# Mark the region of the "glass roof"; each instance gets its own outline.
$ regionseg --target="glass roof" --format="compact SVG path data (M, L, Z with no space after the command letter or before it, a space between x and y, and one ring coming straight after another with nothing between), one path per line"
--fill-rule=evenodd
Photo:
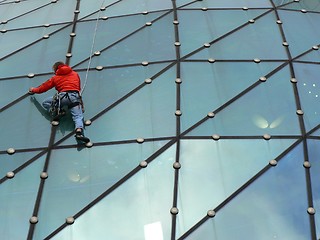
M320 238L320 141L320 84L319 79L320 63L319 40L320 2L313 0L83 0L76 1L60 0L1 0L0 5L0 203L0 234L3 239L35 239L84 240L88 239L173 240L286 239L295 240ZM64 61L79 73L82 83L82 95L85 107L85 135L91 139L90 145L78 143L74 137L74 125L69 112L57 125L50 124L52 120L41 104L44 99L55 94L55 89L42 94L28 95L28 89L41 84L53 75L51 68L55 61Z

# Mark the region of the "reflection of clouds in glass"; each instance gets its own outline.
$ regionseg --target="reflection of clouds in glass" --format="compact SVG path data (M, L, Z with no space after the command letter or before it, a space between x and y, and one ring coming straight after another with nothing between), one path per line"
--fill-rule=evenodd
M277 118L270 123L269 123L267 119L260 115L254 115L253 117L253 121L256 126L263 129L269 128L274 129L272 128L276 128L283 122L284 118L285 117L281 116Z

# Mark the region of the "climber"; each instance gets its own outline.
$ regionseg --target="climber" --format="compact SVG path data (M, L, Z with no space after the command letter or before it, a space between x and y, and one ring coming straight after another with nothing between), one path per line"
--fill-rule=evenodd
M71 115L75 125L75 136L77 140L87 143L91 140L84 136L84 127L83 108L82 99L80 95L81 85L79 76L72 68L61 61L54 63L52 68L55 74L55 75L48 80L37 87L33 87L29 88L29 94L39 94L45 92L54 87L58 91L56 95L52 97L46 98L42 103L43 108L49 112L53 116L53 120L57 121L66 114L64 107L66 106L70 111Z

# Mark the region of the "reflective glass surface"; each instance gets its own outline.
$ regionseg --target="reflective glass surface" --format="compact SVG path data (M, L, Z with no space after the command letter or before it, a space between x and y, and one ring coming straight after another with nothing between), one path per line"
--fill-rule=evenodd
M307 202L305 184L305 175L303 165L302 167L303 157L302 146L300 145L280 161L276 167L270 169L258 179L244 190L217 212L215 217L206 221L198 230L185 239L245 239L249 237L251 239L311 239L309 228L310 224L309 217L306 211L306 207ZM206 212L202 215L205 216Z
M170 223L171 221L170 210L172 202L172 193L174 172L172 166L175 154L175 148L173 146L151 162L146 168L141 170L127 180L125 185L120 186L104 198L88 211L88 213L79 217L72 226L66 228L57 235L54 239L82 240L89 239L103 239L107 238L116 239L127 239L129 235L131 239L170 239ZM89 221L93 225L89 228L86 227ZM113 201L112 205L106 204ZM107 226L108 231L104 231ZM125 225L125 231L122 229Z
M234 239L263 240L275 239L312 240L320 238L319 195L319 142L320 138L318 77L320 58L319 2L311 0L171 0L82 0L78 1L58 0L0 0L0 238L6 240L81 239L142 240L227 240ZM42 94L28 95L28 88L38 86L53 76L52 66L55 61L63 61L79 73L81 80L81 94L84 105L85 134L91 142L77 141L74 136L74 124L70 111L56 123L42 105L43 100L55 94L54 88ZM216 211L213 219L208 216L208 210ZM29 223L32 216L36 217L37 223Z

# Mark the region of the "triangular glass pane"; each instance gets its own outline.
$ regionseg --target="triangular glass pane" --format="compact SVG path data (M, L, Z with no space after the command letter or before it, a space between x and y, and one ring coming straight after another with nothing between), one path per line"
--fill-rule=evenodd
M9 154L4 155L0 155L0 167L1 165L0 172L0 177L4 177L5 176L7 172L9 172L13 171L35 156L40 152L36 151L34 152L22 152L16 153L12 155L7 155Z
M46 73L49 71L51 71L53 63L59 60L65 60L60 58L66 55L68 47L69 41L65 40L70 38L71 27L68 27L56 33L51 35L48 39L41 39L39 42L24 49L7 58L3 59L0 66L0 78L10 77L15 76L25 76L31 72L36 74L39 73ZM30 61L30 56L32 56L32 61ZM20 66L18 67L12 67L14 66Z
M275 5L276 6L281 6L285 4L292 3L294 3L294 0L272 0L272 1Z
M315 12L320 12L320 7L318 2L316 1L305 0L301 0L297 2L295 0L293 3L285 5L286 6L281 7L281 9L285 9L300 10L304 9L305 10Z
M15 2L11 1L11 3L1 5L0 11L0 15L1 17L0 21L8 20L16 17L26 13L34 9L44 5L44 4L43 0L34 0L32 1L21 1Z
M203 46L204 43L208 43L224 35L234 29L248 22L248 20L252 19L258 16L267 11L268 10L262 9L264 10L250 10L246 11L240 10L209 10L204 13L199 10L178 11L179 29L179 37L181 45L180 49L183 56L193 51L198 48ZM197 21L193 20L197 18Z
M85 108L84 119L89 119L93 118L101 112L132 91L140 85L144 83L145 79L152 77L167 66L167 64L151 64L146 68L141 66L135 67L137 66L109 69L98 71L94 70L89 72L87 80L84 72L79 72L82 82L83 90L82 95ZM56 139L60 139L68 133L74 130L74 125L69 114L66 117L61 119L58 129ZM74 144L74 138L70 138L61 144ZM92 127L87 127L88 129Z
M11 31L9 31L1 35L0 42L1 45L6 45L5 49L4 47L0 48L0 58L4 57L30 44L31 44L36 41L43 38L43 36L47 35L55 31L60 28L64 27L66 25L54 25L56 26L51 26L47 28L44 27L27 29ZM8 30L8 28L5 29ZM16 40L19 39L19 41Z
M213 44L209 48L205 48L203 51L192 56L192 59L200 59L208 55L212 58L217 59L247 59L252 60L257 58L262 60L267 59L279 59L283 60L287 59L285 48L282 44L283 42L278 26L276 23L276 17L274 11L256 20L253 24L249 24L228 36ZM273 52L269 50L273 48ZM201 54L204 50L205 54Z
M320 105L318 104L320 97L320 83L318 77L319 77L320 65L314 64L304 64L294 63L295 75L297 79L300 79L297 83L301 105L301 107L304 113L303 117L306 130L307 132L319 124Z
M201 8L205 7L210 8L240 8L244 7L255 8L265 8L267 7L271 8L272 6L270 2L271 1L265 0L258 1L240 0L235 1L233 0L216 0L212 1L194 1L194 3L184 8Z
M85 150L78 152L73 149L57 150L52 151L48 172L49 177L46 182L42 197L42 201L40 205L39 218L43 220L37 224L35 235L36 239L43 239L62 224L68 216L72 216L79 211L122 178L133 169L138 166L141 161L146 159L166 143L161 141L159 142L147 142L141 145L137 144L129 144L106 146L94 147L89 150Z
M26 77L7 80L3 79L4 80L0 80L0 109L23 95L28 92L29 87L33 86L37 86L41 84L42 82L47 80L47 79L52 76L47 75L44 75L40 76L36 76L30 80L26 80ZM48 96L45 94L41 96L37 95L32 96L30 99L32 102L32 98L42 99L44 96Z
M313 202L314 206L313 206L316 210L320 208L320 191L319 193L320 185L320 174L319 176L320 168L320 163L319 159L320 153L320 147L319 149L320 144L319 140L308 140L308 158L311 165L310 171L311 175L312 188ZM320 236L320 227L319 229L320 223L320 216L318 211L317 210L315 216L316 224L315 222L318 239Z
M320 137L320 129L317 130L310 135L312 136L316 136ZM318 126L318 125L317 124L317 126Z
M303 55L300 57L295 59L295 60L300 61L306 61L315 63L319 63L320 61L320 50L319 52L317 48L312 51L308 53ZM312 47L316 47L317 46L312 46ZM310 48L311 50L311 46Z
M258 64L252 63L230 62L217 62L213 64L209 63L185 62L181 64L181 75L183 83L181 85L181 109L183 114L180 118L182 131L183 131L190 127L204 117L211 111L221 106L241 92L259 80L260 77L266 75L280 65L282 63L276 62L269 62Z
M14 149L28 148L47 147L49 141L50 135L51 130L50 123L39 114L37 109L33 106L28 97L13 106L1 112L0 125L0 130L2 138L2 141L0 141L0 149L16 148Z
M289 43L289 47L292 57L295 57L299 55L312 48L312 46L319 44L320 32L313 30L318 28L318 22L320 22L320 15L315 13L309 13L305 14L300 12L280 10L278 10L279 17L283 23L282 26L286 37L286 41ZM299 29L299 31L296 30Z
M123 17L113 18L108 18L108 20L90 21L78 22L77 25L76 37L74 39L73 44L73 48L78 50L74 52L72 59L71 60L71 65L75 65L79 62L90 57L92 55L97 51L100 51L113 44L120 39L125 37L140 28L144 26L146 22L151 21L163 14L163 12L158 12L156 13L151 13L146 16L142 15L135 15ZM100 57L94 56L91 66L95 67ZM79 67L87 67L88 64L87 61ZM119 50L119 54L123 50ZM117 28L112 27L117 25ZM105 54L102 51L101 54Z
M75 221L73 225L65 228L51 239L70 240L70 236L74 239L129 239L143 239L170 239L171 233L171 218L170 209L172 206L172 202L174 182L174 170L172 167L175 157L175 146L173 146L149 163L147 168L141 170L92 207ZM87 227L89 222L91 223L89 228Z
M170 0L161 0L163 1L153 0L136 1L134 0L128 0L124 1L120 1L115 4L111 4L107 2L102 5L104 6L108 6L104 12L107 16L119 16L124 15L141 13L145 12L156 11L167 10L167 9L171 10L172 8L172 1ZM91 4L90 0L86 0L87 4Z
M24 15L9 21L6 25L5 24L6 29L21 28L37 26L43 26L46 24L53 24L71 22L73 21L74 15L69 13L73 13L76 8L76 2L68 1L58 1L55 3L49 5L47 1L43 2L43 6L45 6L33 11L32 11ZM55 25L50 25L50 30ZM20 35L21 37L21 32Z
M173 15L169 14L155 22L150 26L146 26L139 31L106 50L102 52L100 56L92 58L91 66L96 66L100 65L105 66L121 65L141 63L145 61L148 62L168 60L176 59L176 53L174 43L174 35L170 33L173 31L172 23ZM138 22L141 22L141 17L136 15L131 18L136 18ZM76 67L87 67L88 63L86 62ZM129 19L122 19L120 18L123 23L128 24ZM132 22L135 20L130 18Z
M98 12L100 16L101 13L102 15L102 11L100 11L100 8L102 8L111 4L115 2L114 0L84 0L86 1L81 1L80 8L79 19L82 19L88 15L90 15L91 16L87 18L90 19L92 19L90 18L96 19L98 15L91 13ZM94 16L96 17L91 17Z
M250 239L288 239L292 240L311 239L309 215L306 210L308 205L306 187L306 182L305 171L302 164L304 158L302 145L299 145L282 159L278 163L276 167L270 169L256 180L220 210L217 212L215 217L208 220L185 239L210 239L214 240L223 239L248 239L248 233L250 233ZM206 212L202 214L205 216Z
M294 139L286 140L277 140L275 139L268 142L261 140L221 140L217 142L210 140L194 140L182 141L180 147L180 160L182 167L180 170L179 185L179 202L178 207L180 211L178 217L178 236L180 236L200 220L207 211L213 207L217 206L222 202L268 164L270 160L275 158L279 155L295 141Z
M0 200L1 204L0 209L0 234L3 239L27 239L28 232L30 224L29 225L29 220L32 216L38 191L40 180L40 172L42 171L44 163L44 157L42 157L21 171L15 174L14 179L9 179L0 184Z
M237 136L237 135L244 136L271 134L272 135L291 135L300 134L300 130L292 85L290 81L290 72L288 66L273 75L265 82L260 84L216 114L214 118L209 119L197 128L191 131L188 135L199 136L209 136L213 134Z
M175 105L176 97L176 88L174 80L171 79L174 69L169 70L157 78L150 84L144 86L138 91L108 111L102 116L95 120L87 130L88 136L94 136L93 142L99 142L131 139L135 139L140 137L145 138L157 137L174 136L176 129L175 125L176 119L175 113L176 109Z

